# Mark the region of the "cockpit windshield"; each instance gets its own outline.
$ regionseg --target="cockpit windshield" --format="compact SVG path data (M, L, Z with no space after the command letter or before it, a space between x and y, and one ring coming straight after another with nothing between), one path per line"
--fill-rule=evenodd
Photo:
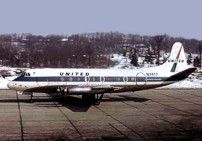
M31 74L27 72L23 72L21 76L24 77L29 77L30 75Z

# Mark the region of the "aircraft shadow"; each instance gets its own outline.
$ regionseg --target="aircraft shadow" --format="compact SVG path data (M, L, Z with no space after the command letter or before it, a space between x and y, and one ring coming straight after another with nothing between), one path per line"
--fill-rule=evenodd
M145 102L151 99L136 97L127 96L123 95L119 95L118 97L111 97L102 99L101 103L102 102L115 102L119 101L123 102L127 102L131 101L136 102Z
M57 103L62 105L62 106L67 108L74 112L87 112L88 110L92 105L92 103L88 102L82 100L81 97L75 96L67 96L65 99L65 96L61 96L59 97L56 95L52 94L50 95L51 97L53 102L59 102Z
M90 107L93 106L92 102L88 101L84 101L78 96L71 96L71 95L66 97L66 100L64 96L57 97L59 96L56 94L51 94L50 96L53 102L58 102L58 105L62 105L62 106L67 108L74 112L87 112ZM105 97L101 100L101 104L105 102L130 102L128 101L137 102L145 102L151 99L136 97L121 95L117 96L119 97ZM47 105L42 105L45 106L49 106ZM56 105L51 105L54 106Z
M67 95L66 100L64 96L59 96L59 98L57 94L49 94L51 95L46 97L42 96L35 96L33 97L34 101L35 104L40 107L65 107L69 109L74 112L87 112L90 107L93 106L92 102L87 101L83 101L80 96L68 96ZM151 99L149 99L137 97L135 97L123 95L119 95L116 97L105 97L101 100L101 104L105 102L126 102L130 101L137 102L145 102ZM1 98L0 103L30 103L30 100L27 96L26 98L14 99L2 99ZM49 102L54 102L52 103Z

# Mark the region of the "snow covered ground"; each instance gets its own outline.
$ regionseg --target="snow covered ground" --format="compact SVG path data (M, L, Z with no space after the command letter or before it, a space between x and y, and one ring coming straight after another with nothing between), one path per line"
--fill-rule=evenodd
M189 77L184 80L180 81L170 85L159 88L160 89L201 89L202 87L202 77L198 77L194 76L194 77L190 75Z
M8 89L7 84L14 79L21 75L22 73L23 72L29 68L14 68L3 66L0 65L0 89Z
M17 77L18 76L13 76L4 78L0 76L0 89L9 89L7 86L8 83Z
M122 56L124 55L117 54L113 54L113 58L110 58L111 60L117 62L117 64L113 67L109 68L112 69L127 69L125 68L130 69L128 68L133 69L138 69L132 65L131 64L130 62L132 61L127 57Z
M0 89L8 89L7 85L9 81L7 80L2 77L0 77Z

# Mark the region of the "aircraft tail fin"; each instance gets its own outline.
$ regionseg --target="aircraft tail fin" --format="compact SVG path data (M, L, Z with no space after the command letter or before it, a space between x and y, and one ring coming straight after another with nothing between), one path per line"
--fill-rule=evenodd
M168 68L166 69L171 69L168 71L173 72L179 72L184 70L188 68L187 65L187 60L185 55L184 48L182 44L183 43L177 42L172 46L172 47L170 55L168 60L164 63L163 67Z
M172 47L171 52L169 59L170 60L180 60L178 61L182 60L180 61L185 60L186 60L184 49L183 45L181 44L183 43L177 42L175 43L174 43Z

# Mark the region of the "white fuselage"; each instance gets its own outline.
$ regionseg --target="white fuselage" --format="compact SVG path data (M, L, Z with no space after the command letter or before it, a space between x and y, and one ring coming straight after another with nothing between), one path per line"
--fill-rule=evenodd
M165 81L168 77L174 74L173 72L168 73L164 73L164 71L160 71L161 67L151 67L153 68L138 69L134 70L130 69L127 70L123 69L47 69L35 69L27 70L25 75L14 81L9 84L9 86L16 90L21 91L27 91L37 89L40 87L42 89L48 87L65 87L69 88L80 87L82 93L82 88L91 87L99 91L102 90L113 88L112 92L125 91L133 91L141 89L154 88L161 85L167 85L172 83L176 81ZM36 90L39 91L41 90Z

